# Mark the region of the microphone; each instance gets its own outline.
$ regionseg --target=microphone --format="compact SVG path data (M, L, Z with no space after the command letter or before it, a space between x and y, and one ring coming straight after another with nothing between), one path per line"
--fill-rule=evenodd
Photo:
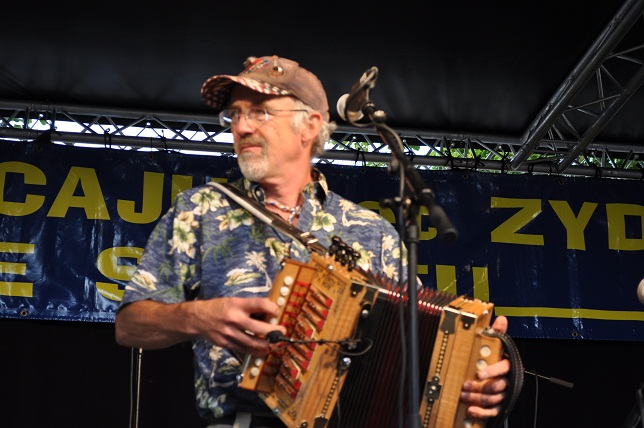
M532 371L524 370L524 373L532 375L538 378L546 379L547 380L551 383L571 389L575 388L574 387L574 384L570 382L559 379L554 377L550 377L544 376Z
M369 100L369 92L375 85L378 73L378 68L374 66L364 72L359 81L352 85L351 92L343 95L338 99L336 107L339 115L342 119L351 123L359 120L364 116L362 109Z
M266 336L266 338L268 345L273 344L281 342L286 342L290 343L291 339L284 336L279 330L269 332Z

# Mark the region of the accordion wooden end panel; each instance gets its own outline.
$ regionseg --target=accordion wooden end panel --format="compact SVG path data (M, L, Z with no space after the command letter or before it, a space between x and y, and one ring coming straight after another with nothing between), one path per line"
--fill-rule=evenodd
M288 341L273 346L271 353L264 359L246 358L240 383L241 388L257 391L268 406L289 428L390 428L398 425L398 390L409 391L408 378L401 370L405 365L400 328L401 308L407 307L407 297L394 286L359 270L349 270L329 256L314 254L308 264L287 260L282 271L276 276L269 298L280 306L280 314L269 322L286 326ZM501 359L504 347L500 339L483 334L489 327L493 309L493 304L423 289L418 294L419 373L424 377L418 380L419 392L423 390L418 411L423 428L484 428L484 421L467 418L467 406L460 402L460 394L464 381L474 379L477 370Z
M333 411L347 371L339 349L352 339L363 306L372 304L364 300L368 290L365 278L356 271L351 271L330 257L313 253L308 264L287 260L283 268L276 277L269 296L280 308L280 314L271 322L285 326L292 342L274 349L264 360L251 357L246 358L240 388L258 391L266 404L288 427L325 427Z
M480 428L485 426L485 421L473 419L467 415L467 404L460 402L460 393L465 380L476 380L476 371L503 359L503 346L501 340L483 335L484 330L488 329L493 311L493 304L459 297L444 308L436 335L434 347L419 411L423 427L453 427Z

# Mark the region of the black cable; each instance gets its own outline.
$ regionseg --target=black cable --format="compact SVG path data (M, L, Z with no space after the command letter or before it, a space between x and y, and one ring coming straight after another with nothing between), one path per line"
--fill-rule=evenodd
M535 406L534 415L534 422L533 427L536 428L537 426L538 403L539 389L539 378L535 371L535 401L534 408Z
M140 389L141 364L142 358L142 348L131 348L130 369L130 415L129 428L138 428L139 411Z
M280 331L271 331L266 336L266 340L269 345L273 345L282 343L285 344L309 344L313 343L321 345L325 345L329 346L334 345L340 345L340 347L336 347L334 348L339 354L349 356L360 356L366 354L373 346L373 341L370 339L354 339L348 338L340 340L327 340L323 339L313 340L298 340L286 337ZM347 350L353 348L362 342L368 343L367 344L366 348L358 352L353 352Z
M537 424L538 394L539 396L539 379L545 379L554 384L565 387L571 389L574 387L574 384L557 378L544 376L537 373L538 372L532 371L524 370L524 373L529 374L535 376L535 401L534 428L536 428Z

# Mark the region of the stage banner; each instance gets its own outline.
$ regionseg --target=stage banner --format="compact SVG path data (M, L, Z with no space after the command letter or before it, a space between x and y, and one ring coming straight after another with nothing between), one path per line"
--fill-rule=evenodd
M612 340L644 340L644 304L637 299L637 285L644 276L644 185L641 181L518 174L481 173L467 170L419 171L454 224L460 237L450 244L439 239L423 208L419 214L420 234L418 274L423 285L459 295L467 295L495 303L495 314L508 316L513 337ZM0 317L11 318L97 322L112 322L125 286L140 259L149 233L179 192L210 180L233 181L240 176L234 157L73 147L48 144L2 142L0 160ZM395 209L382 208L381 201L398 197L399 178L383 168L321 164L318 168L325 174L332 190L379 213L396 225Z

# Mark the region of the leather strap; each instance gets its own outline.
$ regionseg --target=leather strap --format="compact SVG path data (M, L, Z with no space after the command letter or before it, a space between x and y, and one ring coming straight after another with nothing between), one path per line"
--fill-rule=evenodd
M224 184L213 181L211 184L231 199L247 210L252 214L270 226L281 231L295 240L300 242L312 251L322 254L326 253L326 248L320 244L316 238L308 232L304 232L290 224L278 215L270 211L263 205L252 199L243 191L229 184Z

